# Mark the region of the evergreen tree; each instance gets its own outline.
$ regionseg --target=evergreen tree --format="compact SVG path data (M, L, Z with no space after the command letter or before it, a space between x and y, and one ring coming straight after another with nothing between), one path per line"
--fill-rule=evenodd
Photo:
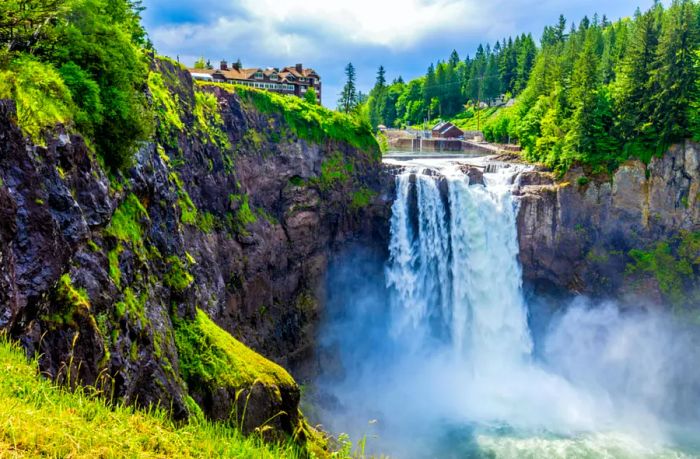
M658 128L660 147L666 147L668 143L681 139L688 135L690 125L689 118L689 106L691 101L697 100L698 95L695 85L698 78L698 69L695 64L698 45L698 13L696 5L688 0L674 0L671 7L664 16L663 24L655 58L654 67L651 78L656 81L656 91L652 99L652 123Z
M630 154L649 154L641 151L641 144L652 141L656 138L655 128L651 122L653 109L653 97L655 90L655 83L651 78L656 60L656 52L660 30L658 17L660 6L657 6L643 14L637 10L626 53L616 85L616 106L618 133L626 143L626 147Z
M345 113L352 113L358 104L358 96L356 88L356 76L355 69L352 63L348 63L345 68L346 82L342 90L338 103L338 109Z

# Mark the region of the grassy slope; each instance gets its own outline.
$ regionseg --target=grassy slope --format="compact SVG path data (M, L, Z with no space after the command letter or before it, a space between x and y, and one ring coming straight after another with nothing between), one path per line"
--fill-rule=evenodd
M36 363L27 361L21 348L0 337L0 457L61 457L84 458L109 457L199 457L274 458L301 457L298 448L292 445L264 445L255 437L244 438L237 430L221 424L214 424L199 419L179 426L169 420L165 412L156 410L147 412L121 406L112 408L84 391L69 392L38 376Z

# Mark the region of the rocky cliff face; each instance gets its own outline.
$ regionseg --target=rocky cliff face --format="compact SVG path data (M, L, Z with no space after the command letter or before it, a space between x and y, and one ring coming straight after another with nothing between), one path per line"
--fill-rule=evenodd
M220 332L219 326L260 353L289 369L309 360L326 265L337 249L360 236L377 242L377 250L384 250L389 208L377 149L360 149L331 136L309 142L283 113L267 113L248 99L217 87L195 88L188 74L172 63L158 61L153 68L159 77L150 92L160 115L157 139L141 148L131 169L121 174L107 174L80 137L58 131L41 147L22 137L11 101L0 101L0 327L22 341L28 352L40 354L41 369L56 378L101 387L130 402L171 406L176 417L192 413L194 401L212 418L225 418L248 403L244 427L249 430L283 411L286 415L275 417L271 425L289 434L298 429L299 388L281 367L248 356ZM238 376L220 379L222 365Z
M555 181L551 174L544 172L526 172L518 179L515 194L521 197L518 224L520 254L525 280L542 289L560 289L597 296L619 296L658 303L672 301L686 302L690 297L681 298L679 293L692 285L697 267L696 256L686 252L697 252L695 231L700 230L700 145L688 142L672 147L662 158L653 158L648 167L638 161L628 161L611 176L589 181L580 169L571 170L562 180ZM662 271L675 272L676 279L664 279Z

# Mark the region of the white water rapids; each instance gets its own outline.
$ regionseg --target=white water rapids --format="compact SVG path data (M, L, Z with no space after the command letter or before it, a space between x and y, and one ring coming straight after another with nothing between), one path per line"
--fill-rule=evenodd
M342 378L322 378L318 384L338 402L331 408L321 409L321 420L334 431L345 431L356 437L367 435L369 450L406 458L567 457L690 457L700 441L698 409L676 410L676 406L700 401L700 369L686 369L698 360L682 353L698 343L696 336L675 328L672 320L654 313L624 315L614 304L592 305L582 298L551 312L546 332L536 337L530 329L529 306L523 292L516 224L517 205L510 191L520 166L502 167L484 175L484 184L469 184L469 178L451 161L429 167L417 165L396 177L396 197L392 209L389 259L380 276L367 260L353 259L330 280L331 304L338 304L321 334L321 342L342 358ZM688 380L688 387L678 387L679 376ZM691 446L679 450L678 437ZM679 410L685 412L684 422L677 422Z

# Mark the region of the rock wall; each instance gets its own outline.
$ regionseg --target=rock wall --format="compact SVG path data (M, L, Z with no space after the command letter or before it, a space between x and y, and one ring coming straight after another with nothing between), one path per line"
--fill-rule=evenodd
M541 289L555 289L603 297L627 297L631 301L641 300L663 304L667 299L654 276L631 279L628 266L632 262L630 250L650 248L662 241L671 240L684 231L692 232L700 230L700 146L692 141L673 146L662 158L654 157L648 166L636 160L626 162L611 176L588 180L581 169L574 169L557 182L550 173L535 171L521 174L514 191L520 198L518 225L521 261L525 280Z
M161 76L172 104L158 107L159 93L151 94L160 113L176 108L175 130L160 116L155 140L141 148L128 172L107 174L80 136L58 131L46 138L46 146L37 146L21 135L12 101L0 101L0 328L21 340L29 354L39 354L42 371L67 382L95 385L128 402L170 407L178 418L193 412L194 401L212 418L226 418L241 403L248 404L247 430L256 427L255 420L275 419L272 426L290 434L297 426L299 389L282 368L240 361L236 343L223 338L212 324L200 323L206 316L247 345L290 370L310 371L311 353L326 267L334 252L353 240L376 241L376 250L385 250L391 178L383 175L377 149L362 150L329 136L315 143L297 137L282 113L264 113L250 101L217 87L195 88L188 74L173 62L155 61L153 70ZM215 380L218 364L240 369L245 378L225 383ZM215 113L206 115L205 101L215 100ZM206 363L193 365L191 359L208 352ZM275 388L259 381L277 381Z

